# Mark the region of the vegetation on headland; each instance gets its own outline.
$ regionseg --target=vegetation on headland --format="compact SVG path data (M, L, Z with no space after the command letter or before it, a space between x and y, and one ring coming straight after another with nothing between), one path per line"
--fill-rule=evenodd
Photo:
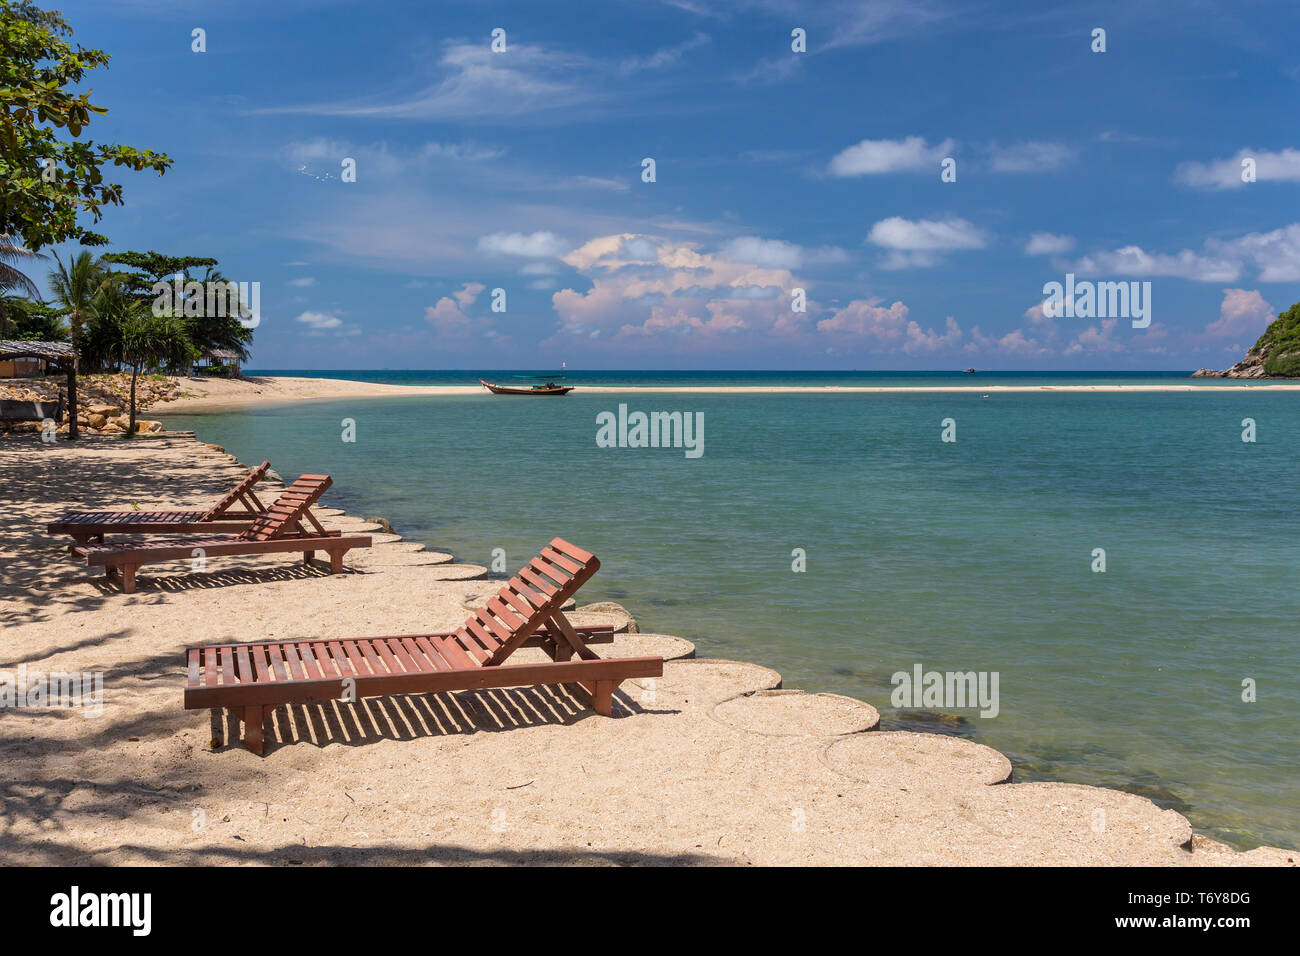
M1266 355L1264 362L1265 373L1270 376L1300 377L1300 302L1278 316L1256 343L1252 351Z
M1221 372L1210 369L1199 369L1193 377L1264 378L1275 377L1300 378L1300 302L1278 315L1240 362Z
M130 435L137 410L136 383L142 373L157 371L187 374L196 359L220 349L247 361L253 332L228 310L196 295L158 300L155 284L171 278L224 284L215 258L128 251L96 257L83 249L64 260L57 255L48 281L54 300L44 302L29 274L43 247L75 240L83 246L104 246L110 240L92 229L102 218L104 205L123 203L123 186L103 179L108 165L164 174L173 163L167 155L124 145L96 143L82 137L93 116L106 114L108 109L90 102L90 92L76 89L90 71L109 64L109 54L71 43L72 29L60 12L41 9L30 0L0 0L0 338L71 342L77 349L82 372L130 369ZM69 394L72 417L88 404Z

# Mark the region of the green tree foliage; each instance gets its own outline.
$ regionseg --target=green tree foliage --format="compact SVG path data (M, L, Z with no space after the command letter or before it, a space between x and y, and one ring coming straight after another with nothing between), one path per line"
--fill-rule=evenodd
M85 227L79 219L89 216L92 225L101 219L104 204L122 204L122 186L104 181L103 167L110 164L138 171L153 169L161 176L173 163L166 155L119 144L101 144L79 138L94 114L103 115L108 109L90 103L90 90L74 92L88 72L107 64L110 58L105 52L70 44L71 30L59 12L42 10L29 0L0 0L0 232L18 236L30 251L73 239L85 245L103 245L109 240ZM64 143L55 133L65 129L73 141Z
M133 272L117 272L128 295L153 305L156 295L154 288L156 283L176 279L199 281L206 286L227 281L217 268L218 260L209 257L169 256L151 250L147 252L131 251L103 256L105 262L129 267ZM173 302L173 314L183 321L191 342L200 355L215 349L226 349L234 352L246 361L249 357L254 331L243 324L235 314L220 314L208 309L206 298L200 309L198 301L190 300L183 304ZM202 277L195 274L197 269L203 269Z
M1296 303L1286 311L1279 314L1277 318L1264 332L1254 346L1255 352L1268 348L1268 355L1264 363L1265 372L1269 375L1292 377L1300 377L1300 303Z
M130 388L128 437L134 436L137 413L136 393L139 374L142 370L186 368L197 356L183 323L172 315L154 315L148 303L132 296L117 282L111 282L101 293L87 339L93 335L106 358L130 367L132 374Z
M52 341L66 341L69 336L69 330L62 318L64 310L59 306L25 297L9 297L0 302L0 308L6 312L8 321L8 331L4 337L17 340Z

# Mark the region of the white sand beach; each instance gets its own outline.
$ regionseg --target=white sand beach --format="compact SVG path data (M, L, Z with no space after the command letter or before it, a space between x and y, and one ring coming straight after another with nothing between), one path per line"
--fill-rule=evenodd
M241 379L176 379L182 391L179 398L153 406L150 414L181 413L215 410L227 410L291 402L410 396L460 396L486 393L481 385L396 385L337 379L281 376L252 376ZM1070 392L1123 393L1168 392L1208 393L1265 389L1300 392L1300 382L1270 382L1266 384L1201 385L1193 384L1109 385L834 386L577 386L578 393L625 395L644 393L679 394L765 394L788 393L828 394L939 393L973 393L984 394Z
M371 636L451 630L498 588L484 570L385 531L380 523L327 508L320 511L327 527L370 533L376 546L349 554L342 575L284 557L214 559L206 573L192 573L186 564L145 566L131 596L68 556L65 542L45 535L45 523L71 508L204 507L242 475L246 466L212 446L184 436L45 444L31 434L0 438L0 612L6 640L0 670L103 672L102 715L52 708L13 709L0 719L0 750L6 763L0 857L10 864L640 863L667 864L1295 865L1296 851L1264 848L1242 853L1193 832L1186 818L1141 796L1069 783L1018 783L1006 756L968 740L929 734L881 732L870 702L783 688L781 675L757 661L700 660L680 637L638 633L632 608L608 604L577 610L576 623L612 623L621 631L601 656L662 655L667 661L661 679L624 682L610 719L596 716L563 687L461 692L276 707L268 721L266 756L258 758L239 745L229 713L217 714L221 743L214 748L211 714L182 709L186 644L263 638Z

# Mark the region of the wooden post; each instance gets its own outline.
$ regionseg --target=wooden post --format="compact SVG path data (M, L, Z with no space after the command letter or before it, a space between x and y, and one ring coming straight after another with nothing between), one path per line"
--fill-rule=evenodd
M77 440L79 436L78 421L77 381L77 373L79 357L74 354L69 365L67 378L69 426L68 436L69 440Z

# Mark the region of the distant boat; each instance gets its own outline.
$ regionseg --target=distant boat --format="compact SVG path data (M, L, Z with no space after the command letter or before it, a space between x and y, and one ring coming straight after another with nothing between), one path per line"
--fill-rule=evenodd
M480 383L492 393L502 395L564 395L573 390L574 386L558 385L550 381L543 384L528 386L509 386L493 383L480 379Z
M976 373L976 369L972 367L965 370L966 375L967 374L972 374Z

